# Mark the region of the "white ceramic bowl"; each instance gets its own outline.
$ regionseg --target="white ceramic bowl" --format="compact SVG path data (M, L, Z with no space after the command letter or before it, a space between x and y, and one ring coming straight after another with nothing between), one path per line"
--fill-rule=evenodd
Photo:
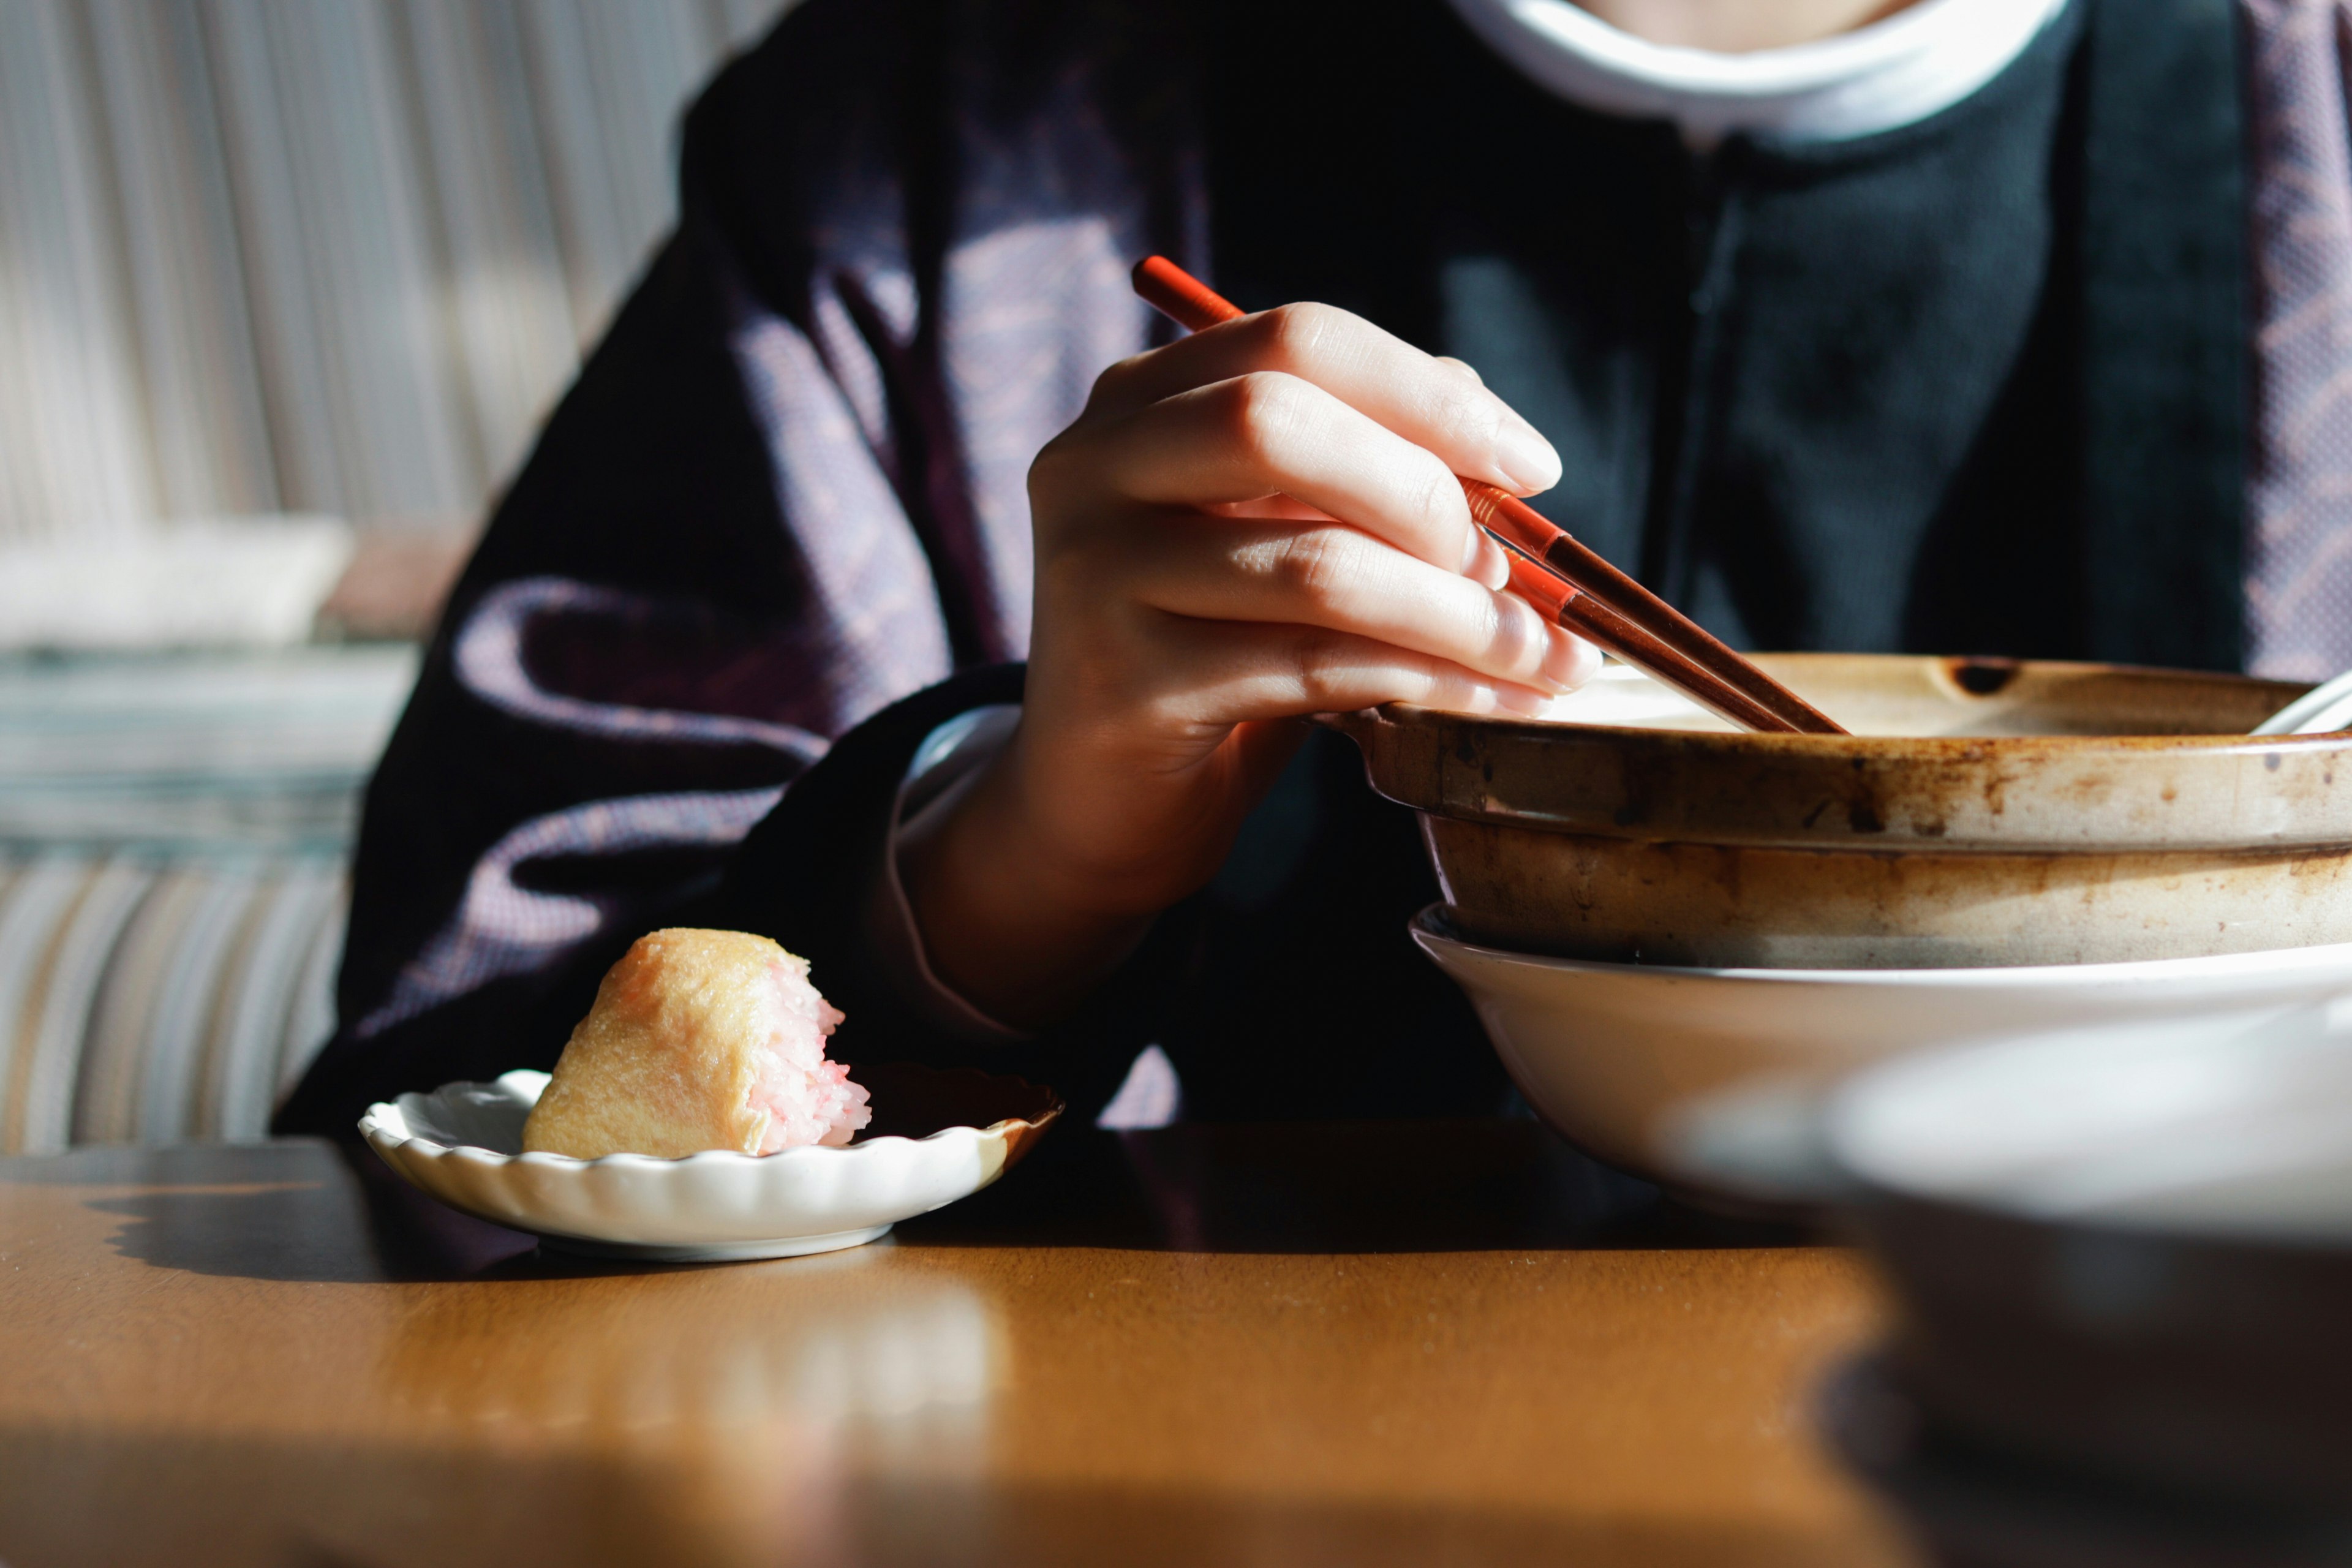
M990 1074L939 1072L897 1065L857 1075L875 1093L878 1125L905 1125L908 1111L939 1127L925 1136L873 1135L844 1148L807 1147L761 1157L717 1150L673 1160L622 1152L593 1160L521 1151L522 1123L548 1082L547 1073L518 1069L488 1084L461 1082L372 1106L359 1125L369 1144L402 1177L436 1199L493 1223L534 1234L565 1250L666 1261L730 1260L794 1256L853 1247L882 1237L895 1222L936 1209L992 1184L1059 1113L1062 1104L1048 1089ZM962 1110L988 1125L939 1125Z
M1413 922L1414 939L1469 995L1512 1079L1538 1114L1579 1146L1608 1163L1679 1185L1692 1185L1693 1173L1674 1160L1678 1118L1717 1091L1772 1082L1814 1095L1857 1068L1910 1052L2069 1029L2163 1021L2210 1020L2217 1028L2252 1025L2352 991L2352 944L2137 963L1969 969L1849 970L1686 968L1563 959L1511 952L1451 936L1434 905Z

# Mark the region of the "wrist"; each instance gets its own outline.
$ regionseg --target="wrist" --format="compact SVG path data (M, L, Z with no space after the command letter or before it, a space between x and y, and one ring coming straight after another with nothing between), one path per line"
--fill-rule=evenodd
M982 1011L1019 1027L1036 1027L1068 1011L1135 949L1163 903L1139 902L1137 892L1074 861L1051 835L1039 833L1032 809L1021 795L1015 738L1007 751L942 795L900 830L898 853L902 882L930 968L941 982Z

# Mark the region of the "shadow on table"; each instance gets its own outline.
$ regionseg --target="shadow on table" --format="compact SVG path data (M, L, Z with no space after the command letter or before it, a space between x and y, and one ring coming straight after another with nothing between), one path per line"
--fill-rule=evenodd
M1439 1568L1572 1564L1581 1568L1885 1568L1907 1561L1874 1526L1860 1522L1826 1525L1687 1516L1678 1511L1615 1516L1416 1501L1397 1497L1288 1497L1194 1488L1149 1488L1029 1482L982 1488L865 1486L854 1489L844 1512L852 1525L851 1561L975 1568L992 1563L1173 1565L1260 1563L1291 1568L1379 1568L1391 1563Z
M0 1561L123 1568L229 1562L297 1568L511 1568L518 1563L710 1565L793 1562L982 1568L986 1565L1277 1563L1292 1568L1577 1563L1581 1568L1878 1568L1898 1560L1874 1529L1848 1519L1782 1521L1660 1513L1613 1517L1381 1498L1303 1497L1187 1484L1145 1489L1052 1480L1003 1483L795 1468L783 1450L756 1439L704 1453L660 1446L530 1450L358 1440L322 1442L254 1433L101 1433L62 1427L0 1426Z
M1818 1239L1801 1227L1710 1215L1586 1157L1531 1120L1470 1119L1376 1122L1190 1123L1142 1133L1060 1128L997 1186L944 1210L901 1224L904 1243L948 1246L1085 1246L1212 1252L1358 1253L1539 1248L1754 1247L1793 1245Z
M1814 1239L1799 1228L1709 1215L1583 1156L1533 1121L1496 1119L1387 1122L1190 1123L1143 1133L1059 1127L995 1187L898 1227L902 1244L948 1247L1053 1246L1204 1252L1357 1253L1548 1248L1773 1247ZM241 1149L83 1150L54 1161L11 1163L9 1181L115 1188L83 1199L85 1207L125 1221L108 1241L117 1253L161 1267L217 1276L315 1281L541 1279L697 1267L595 1260L538 1248L532 1237L460 1215L405 1184L362 1147L294 1141Z
M9 1161L0 1171L0 1186L107 1189L80 1199L82 1208L123 1221L106 1240L114 1252L157 1267L229 1278L348 1283L479 1278L521 1263L537 1278L613 1272L594 1260L537 1253L535 1237L462 1215L403 1183L364 1147L292 1140L245 1146L86 1147L47 1159Z
M109 1241L115 1252L159 1267L210 1275L262 1279L355 1283L406 1279L465 1278L534 1247L534 1238L478 1223L436 1205L405 1218L394 1230L399 1241L391 1255L381 1246L371 1214L331 1181L244 1191L168 1190L89 1200L88 1208L128 1221Z

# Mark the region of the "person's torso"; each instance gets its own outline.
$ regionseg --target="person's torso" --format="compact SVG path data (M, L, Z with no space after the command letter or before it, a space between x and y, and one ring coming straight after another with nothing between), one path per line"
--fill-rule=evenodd
M1463 357L1557 445L1566 475L1537 506L1736 644L1748 647L2233 661L2236 506L2229 492L2168 525L2217 561L2218 582L2173 632L2116 627L2116 603L2179 595L2179 548L2111 558L2117 483L2103 405L2136 395L2098 330L2112 292L2085 288L2115 269L2083 187L2091 156L2085 4L2074 5L1986 88L1921 123L1857 140L1805 147L1736 138L1698 154L1664 125L1612 120L1559 102L1501 61L1432 0L1346 5L1306 0L1229 18L1252 45L1202 60L1213 260L1220 288L1249 308L1314 298L1352 308L1430 350ZM2234 465L2234 426L2189 437L2183 464Z

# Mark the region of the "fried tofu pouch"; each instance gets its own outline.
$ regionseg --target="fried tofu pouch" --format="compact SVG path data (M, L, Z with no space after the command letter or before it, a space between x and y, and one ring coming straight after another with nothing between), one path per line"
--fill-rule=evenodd
M523 1149L590 1159L622 1152L673 1159L712 1149L760 1155L812 1144L845 1144L871 1118L866 1089L848 1079L846 1066L824 1058L825 1039L843 1018L811 984L807 963L765 937L733 931L668 928L640 938L603 979L593 1008L571 1036L541 1099L524 1123Z

